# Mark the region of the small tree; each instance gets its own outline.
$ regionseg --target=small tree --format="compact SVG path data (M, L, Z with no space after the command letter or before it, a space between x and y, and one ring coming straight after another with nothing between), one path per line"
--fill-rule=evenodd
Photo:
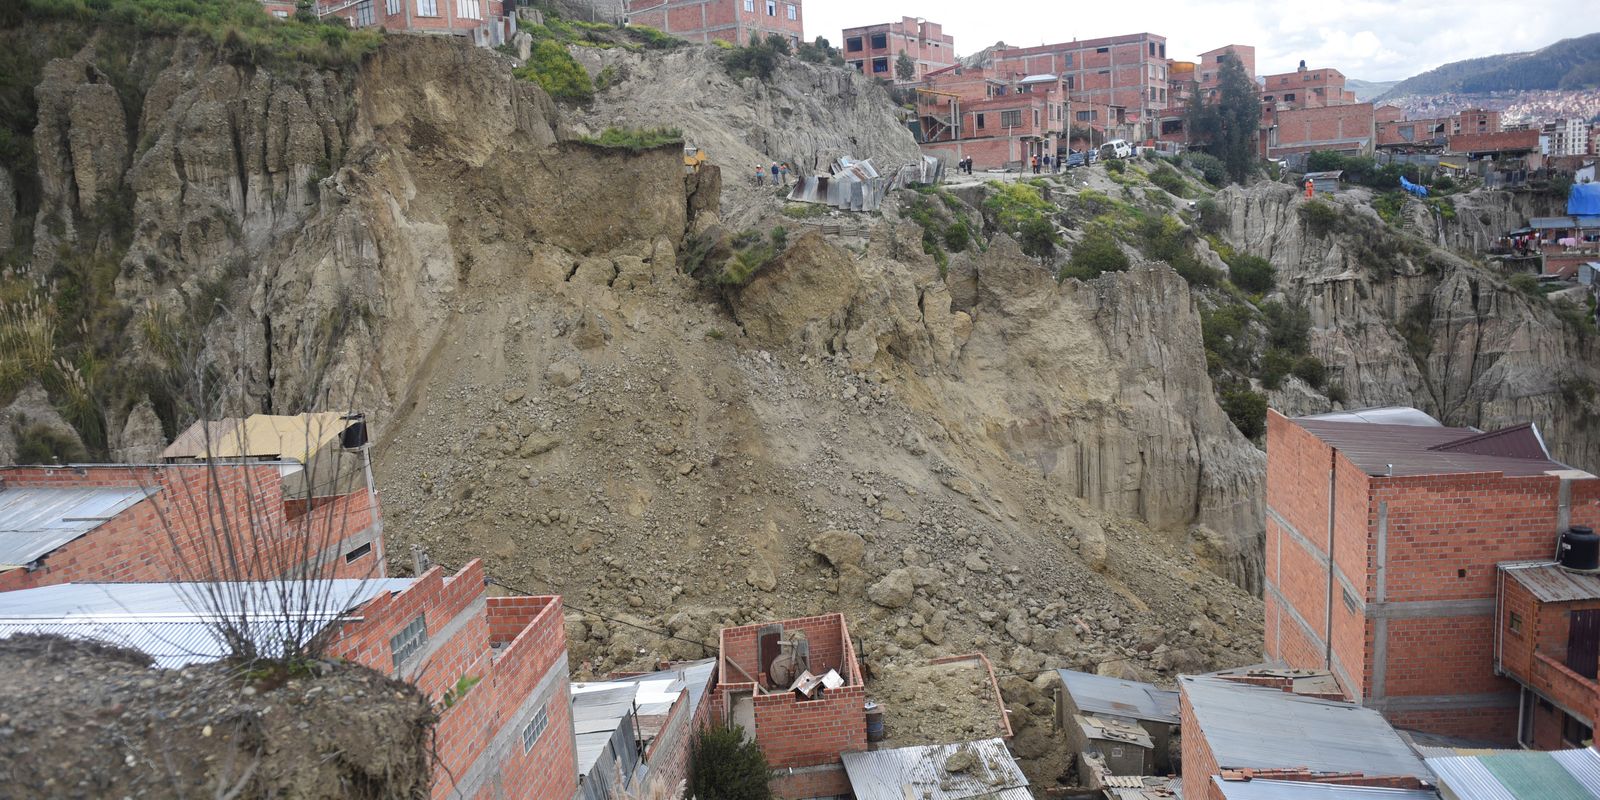
M764 754L755 742L746 740L743 728L736 726L702 727L696 734L691 744L691 794L698 800L771 800L772 794L769 786L770 770Z
M898 79L903 82L908 82L916 79L916 67L915 63L902 48L897 58L895 68Z
M1218 94L1215 102L1210 102L1200 93L1193 94L1185 113L1185 128L1189 133L1192 145L1200 147L1223 161L1229 179L1240 184L1248 177L1256 160L1257 135L1260 122L1260 107L1255 86L1236 57L1230 52L1229 57L1221 60Z

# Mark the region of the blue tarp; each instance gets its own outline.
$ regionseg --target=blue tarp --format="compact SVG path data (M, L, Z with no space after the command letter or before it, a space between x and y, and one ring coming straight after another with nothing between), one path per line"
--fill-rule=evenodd
M1402 175L1399 179L1402 187L1405 191L1420 198L1424 198L1428 196L1428 189L1421 185L1411 182Z
M1574 184L1571 188L1567 205L1567 214L1572 216L1589 215L1600 215L1600 184L1589 183L1587 184Z

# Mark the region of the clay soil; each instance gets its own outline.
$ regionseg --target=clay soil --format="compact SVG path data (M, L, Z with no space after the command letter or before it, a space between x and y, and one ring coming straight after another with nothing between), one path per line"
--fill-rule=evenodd
M957 743L1000 736L1002 712L981 662L974 660L935 665L931 664L896 666L885 669L884 674L868 684L868 698L884 707L886 735L883 747Z
M295 676L265 667L247 672L222 663L168 670L150 668L148 657L130 650L56 637L26 636L0 642L0 675L6 676L0 702L0 797L107 798L279 797L375 800L426 798L430 781L432 710L414 688L362 667L310 661Z

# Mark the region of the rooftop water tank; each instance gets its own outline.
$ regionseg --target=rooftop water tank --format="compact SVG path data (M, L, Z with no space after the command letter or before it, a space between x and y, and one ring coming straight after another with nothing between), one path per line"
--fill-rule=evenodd
M1587 526L1572 526L1562 534L1557 561L1564 569L1577 572L1593 572L1600 571L1600 536Z

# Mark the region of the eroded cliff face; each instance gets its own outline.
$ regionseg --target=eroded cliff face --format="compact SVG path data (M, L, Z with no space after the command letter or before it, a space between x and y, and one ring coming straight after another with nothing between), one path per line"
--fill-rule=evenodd
M532 84L512 78L506 58L442 39L392 36L351 72L267 69L224 62L177 41L146 50L132 80L143 88L118 146L114 125L77 127L70 107L101 103L99 58L90 50L50 64L47 92L68 111L40 118L40 136L67 142L42 169L38 226L70 257L100 230L99 197L127 197L127 237L110 242L131 363L200 368L232 413L354 406L371 414L391 553L418 542L451 567L480 555L509 584L568 595L572 604L708 642L719 624L845 610L879 663L982 648L1014 670L1101 663L1143 677L1254 659L1258 647L1261 454L1233 430L1212 399L1192 296L1165 265L1063 285L1003 236L961 262L955 291L922 249L920 230L885 222L854 242L792 232L788 251L740 290L705 286L679 268L682 240L720 207L716 167L686 176L676 147L633 154L574 142L569 117ZM767 159L848 153L914 158L916 148L873 88L843 73L799 65L771 86L739 85L764 101L706 100L704 129ZM575 661L603 670L671 656L699 657L700 648L575 615L571 630ZM188 424L166 398L137 390L107 411L110 449L131 458L159 446L159 428ZM673 53L640 71L700 70L710 86L728 80L708 52ZM830 124L828 103L856 109L853 123ZM776 210L770 189L749 196Z
M1269 258L1278 271L1279 290L1291 301L1304 304L1311 312L1313 351L1330 366L1330 383L1342 385L1352 408L1399 404L1417 406L1447 423L1489 429L1525 421L1537 422L1556 458L1588 470L1600 469L1600 423L1593 400L1581 390L1600 379L1600 337L1562 319L1551 301L1519 292L1491 267L1382 224L1357 193L1328 200L1344 215L1329 234L1316 233L1299 212L1305 201L1289 186L1262 184L1247 190L1229 188L1215 198L1230 216L1224 236L1234 247ZM1445 241L1476 246L1488 234L1520 226L1532 200L1506 193L1474 193L1456 197L1457 224L1441 224Z

